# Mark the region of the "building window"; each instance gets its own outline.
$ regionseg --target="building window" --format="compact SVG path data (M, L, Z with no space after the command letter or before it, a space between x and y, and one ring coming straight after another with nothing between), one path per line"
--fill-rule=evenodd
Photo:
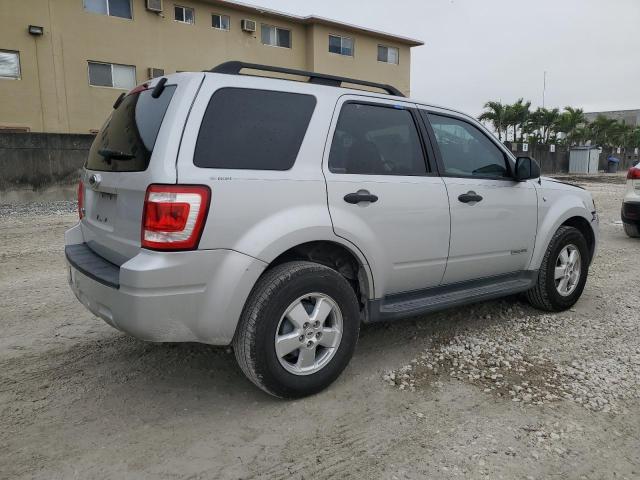
M266 45L282 47L287 48L291 48L291 31L286 29L281 28L265 24L261 24L261 33L262 43Z
M194 24L194 10L191 8L175 5L174 8L175 17L175 21L188 24Z
M224 15L212 14L212 26L213 28L227 31L230 30L230 18L228 15Z
M84 10L90 12L105 15L123 18L132 19L131 0L84 0Z
M377 57L378 61L388 63L395 64L399 64L399 52L398 48L378 45L378 55Z
M20 79L20 64L19 53L15 51L0 50L0 78L16 79Z
M130 90L136 86L136 70L134 66L96 62L88 62L89 78L89 84L93 86L99 86Z
M329 52L347 56L353 56L353 39L349 37L344 37L332 35L329 35Z

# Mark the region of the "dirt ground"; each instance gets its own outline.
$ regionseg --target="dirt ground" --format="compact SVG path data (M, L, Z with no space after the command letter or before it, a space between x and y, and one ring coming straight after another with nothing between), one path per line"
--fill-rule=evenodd
M151 344L127 337L86 312L67 287L62 234L77 219L70 201L0 205L0 478L150 478L169 479L248 478L377 478L640 479L640 313L638 299L640 241L626 238L618 219L624 184L592 181L583 184L594 193L601 220L601 245L582 298L572 310L554 315L538 312L516 297L475 305L400 323L364 327L356 354L344 374L326 392L289 403L266 396L243 377L229 349L195 344Z

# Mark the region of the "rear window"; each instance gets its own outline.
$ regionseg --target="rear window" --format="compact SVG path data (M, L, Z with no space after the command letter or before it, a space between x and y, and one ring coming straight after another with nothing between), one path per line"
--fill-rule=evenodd
M198 136L194 156L194 164L199 167L206 168L271 170L289 170L294 164L311 118L316 102L315 97L310 95L264 90L233 88L224 88L217 91L212 97L206 109Z
M170 102L176 89L176 85L166 86L160 97L156 98L151 97L152 90L147 90L137 93L127 95L117 109L113 110L111 114L98 134L91 147L85 168L92 170L120 172L130 172L143 171L147 169L160 127Z

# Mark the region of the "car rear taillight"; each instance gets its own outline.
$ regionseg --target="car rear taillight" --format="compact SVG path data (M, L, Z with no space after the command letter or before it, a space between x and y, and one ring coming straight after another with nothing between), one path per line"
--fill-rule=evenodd
M640 180L640 168L638 167L631 167L629 170L627 175L627 179Z
M197 248L207 216L210 202L210 189L206 186L176 185L151 185L147 188L143 211L141 247L156 250L189 250Z
M78 186L77 192L77 196L78 210L79 220L82 220L84 216L84 185L82 181L83 180L80 180Z

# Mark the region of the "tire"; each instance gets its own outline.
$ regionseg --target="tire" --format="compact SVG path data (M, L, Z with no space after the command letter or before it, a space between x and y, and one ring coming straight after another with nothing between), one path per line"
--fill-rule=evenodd
M296 261L279 265L268 271L259 279L245 304L233 342L236 359L244 374L257 386L269 394L282 398L299 398L319 392L336 380L350 361L358 339L360 324L360 309L354 290L347 280L334 270L323 265L304 261ZM304 312L296 314L296 325L291 319L294 311L302 312L290 307L299 303L308 313L314 314L322 301L331 311L319 327L314 327L314 321L307 328L312 330L296 329ZM278 355L276 351L276 340L291 335L301 340L300 348L285 356ZM308 340L317 342L313 350L316 359L308 371L302 371L302 356L311 355L304 348ZM324 340L337 338L338 323L341 323L341 338L335 347L326 349L316 337L326 332ZM288 333L282 333L285 327L290 329Z
M636 238L640 237L640 229L637 225L625 223L623 223L624 227L624 230L627 235L632 238Z
M539 309L549 311L563 311L573 306L581 296L587 279L590 259L588 246L586 240L580 231L573 227L561 226L556 232L549 243L541 264L536 285L525 294L530 304ZM579 278L575 282L570 293L561 294L559 288L564 291L556 282L556 267L562 268L560 254L568 248L570 252L573 246L579 253L580 267Z

